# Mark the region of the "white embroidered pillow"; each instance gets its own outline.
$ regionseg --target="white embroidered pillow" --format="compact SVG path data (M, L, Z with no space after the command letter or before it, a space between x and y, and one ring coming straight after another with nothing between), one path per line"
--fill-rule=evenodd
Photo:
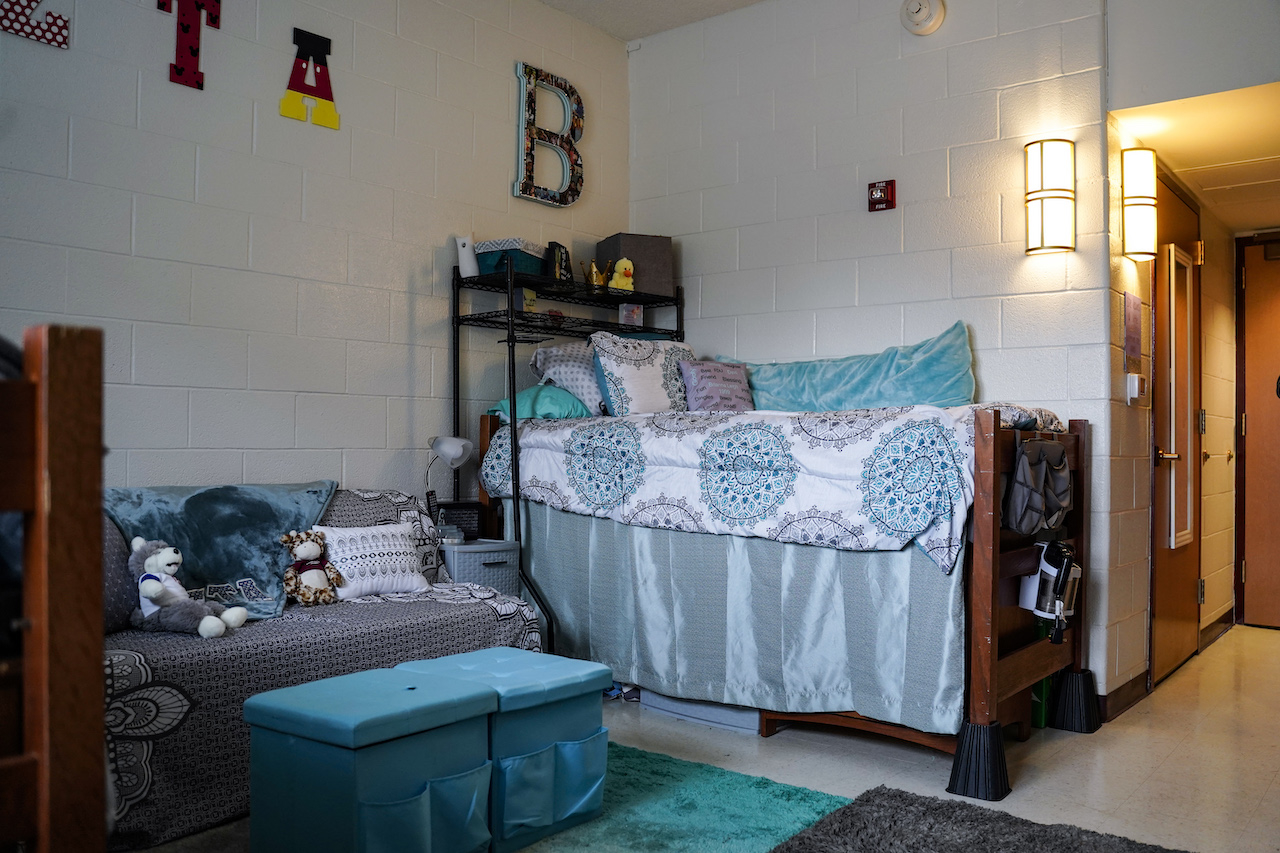
M680 342L638 339L621 337L605 332L596 332L591 337L595 352L595 365L600 391L610 414L615 416L687 410L686 390L679 366L680 361L694 361L693 351L688 345Z
M343 575L345 583L337 589L339 599L347 600L367 595L421 591L429 589L430 585L421 572L422 566L415 549L414 530L411 522L363 527L344 528L315 525L312 529L324 533L328 561Z

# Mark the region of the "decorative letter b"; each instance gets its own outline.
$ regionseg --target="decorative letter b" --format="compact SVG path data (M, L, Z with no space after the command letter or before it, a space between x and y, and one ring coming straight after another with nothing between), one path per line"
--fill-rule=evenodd
M567 206L576 201L582 191L583 175L581 156L575 144L582 138L584 113L582 99L574 86L565 79L517 61L516 72L522 83L523 94L518 125L521 136L517 167L518 177L514 187L514 195L554 206ZM536 185L534 175L535 145L541 145L555 152L561 158L563 178L560 188L554 190ZM536 91L538 87L554 92L562 102L565 120L560 134L536 126Z

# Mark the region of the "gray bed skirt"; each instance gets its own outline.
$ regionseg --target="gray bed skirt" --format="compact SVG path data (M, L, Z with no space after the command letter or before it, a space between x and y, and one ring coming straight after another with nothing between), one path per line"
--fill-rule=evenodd
M953 734L959 730L964 708L964 612L962 571L946 574L914 544L898 552L852 552L759 539L630 526L521 501L525 566L557 615L556 652L609 664L616 678L669 696L789 712L847 711L929 732Z

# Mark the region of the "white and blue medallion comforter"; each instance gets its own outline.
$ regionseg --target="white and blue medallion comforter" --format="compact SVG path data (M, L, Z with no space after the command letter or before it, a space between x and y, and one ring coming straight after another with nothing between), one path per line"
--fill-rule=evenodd
M628 525L754 537L854 551L898 550L915 541L945 573L952 570L963 551L967 514L973 500L974 412L980 408L1001 408L1003 425L1027 429L1062 430L1062 423L1048 411L1003 403L945 409L921 406L830 412L673 412L604 418L524 421L519 424L521 497L574 513L610 518ZM505 426L492 441L481 468L481 482L492 496L511 495L511 442Z

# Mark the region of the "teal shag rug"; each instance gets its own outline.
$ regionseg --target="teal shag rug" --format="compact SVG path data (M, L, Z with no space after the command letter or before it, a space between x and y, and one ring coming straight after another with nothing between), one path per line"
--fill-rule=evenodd
M525 849L530 853L640 853L701 853L712 850L728 853L765 853L832 811L848 804L849 799L624 746L610 742L602 816L553 835Z

